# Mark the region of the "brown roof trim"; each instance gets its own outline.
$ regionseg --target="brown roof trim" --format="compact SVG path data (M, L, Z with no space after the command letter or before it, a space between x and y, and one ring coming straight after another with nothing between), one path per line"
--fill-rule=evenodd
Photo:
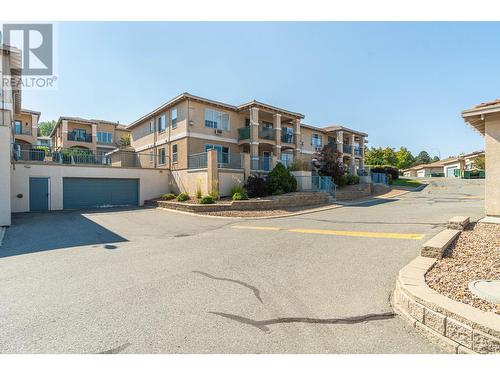
M105 120L87 119L78 117L64 116L60 116L50 134L50 136L52 136L56 129L64 120L83 124L91 125L96 124L94 125L104 124L113 125L120 130L128 131L128 129L126 125L118 124L120 123Z
M262 108L283 114L293 117L300 118L304 118L306 117L302 114L295 112L290 111L277 107L270 105L254 100L252 101L238 106L237 109L241 111L242 110L248 109L252 107Z
M38 116L38 118L41 114L41 112L36 111L28 109L21 108L21 111L19 112L29 114L34 114Z

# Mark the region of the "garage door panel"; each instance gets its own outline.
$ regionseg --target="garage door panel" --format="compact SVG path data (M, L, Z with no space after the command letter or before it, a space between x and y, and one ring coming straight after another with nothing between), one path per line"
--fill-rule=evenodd
M69 209L92 208L100 207L117 206L134 206L138 205L138 179L115 179L93 178L63 178L63 209Z

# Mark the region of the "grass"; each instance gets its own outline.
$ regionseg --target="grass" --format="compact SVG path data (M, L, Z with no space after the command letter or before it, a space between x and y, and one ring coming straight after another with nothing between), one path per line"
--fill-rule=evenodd
M397 179L392 181L392 185L395 186L415 187L418 187L422 185L422 184L420 181L411 179Z

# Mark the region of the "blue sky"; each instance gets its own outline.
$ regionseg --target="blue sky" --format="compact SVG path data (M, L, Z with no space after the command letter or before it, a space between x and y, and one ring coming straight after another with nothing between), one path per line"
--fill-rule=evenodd
M354 23L342 22L320 23L212 23L208 22L188 23L79 23L58 23L57 36L58 89L51 91L24 91L23 107L41 111L43 120L56 119L61 115L112 120L129 123L180 93L186 92L233 104L240 104L254 99L304 114L306 123L318 126L340 124L369 133L369 146L408 147L414 154L424 149L433 155L444 157L483 148L483 139L464 123L460 116L461 111L473 105L500 97L500 48L500 23Z

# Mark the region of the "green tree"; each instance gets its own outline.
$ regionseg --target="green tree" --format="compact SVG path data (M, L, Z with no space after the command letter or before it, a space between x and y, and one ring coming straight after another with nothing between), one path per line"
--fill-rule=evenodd
M319 163L319 167L321 174L331 176L336 184L339 184L340 180L341 180L345 173L342 162L340 159L340 153L338 152L332 147L325 145L321 150L313 155L313 158Z
M387 147L383 150L383 155L384 165L396 166L397 164L397 156L393 148Z
M121 137L119 144L120 148L125 148L130 146L131 144L131 139L130 134L125 134L125 135Z
M478 169L484 170L485 168L485 156L483 155L479 155L481 156L477 156L473 161L473 166Z
M432 162L436 162L441 160L440 159L438 156L434 156L432 159Z
M38 125L40 131L40 135L43 136L49 136L53 129L56 123L56 121L52 120L50 121L48 121L40 122Z
M380 146L379 148L371 147L372 148L367 148L365 154L365 164L368 165L384 165L385 163L384 155L384 151Z
M413 163L415 159L411 152L405 147L400 147L400 148L396 153L397 162L396 165L399 169L406 169L410 167Z
M427 151L421 151L417 156L415 159L414 165L427 164L431 163L431 159Z

